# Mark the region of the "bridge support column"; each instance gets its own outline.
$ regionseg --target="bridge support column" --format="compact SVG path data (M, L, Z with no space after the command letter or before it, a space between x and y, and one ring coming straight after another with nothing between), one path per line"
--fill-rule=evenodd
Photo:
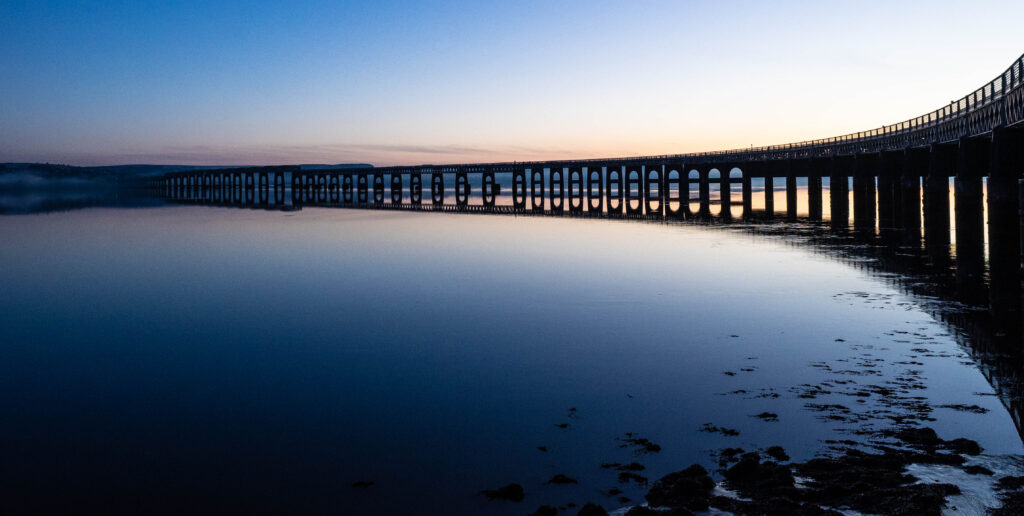
M468 174L464 171L456 171L455 194L457 209L463 210L468 207L471 188L468 177Z
M398 172L394 172L390 174L390 188L391 204L397 207L401 205L404 198L402 173Z
M516 167L513 171L512 191L513 201L513 209L518 212L525 211L527 199L527 177L525 168L520 167Z
M550 166L549 183L550 211L556 214L560 214L564 211L565 197L565 174L563 166Z
M731 194L731 190L732 180L730 175L733 165L725 164L720 167L720 187L721 218L728 220L732 219L731 207L732 203Z
M743 218L749 218L752 216L752 183L749 169L752 168L748 166L743 169L742 186L742 196Z
M445 187L444 176L442 172L431 172L431 206L436 209L443 206L445 197ZM360 192L360 199L362 199L364 193Z
M878 156L873 154L858 154L854 160L854 226L856 230L873 232L876 224L876 195L875 178L878 173Z
M822 177L816 161L811 163L811 170L808 176L808 193L809 215L810 220L818 222L822 220L822 191Z
M500 184L496 182L495 172L491 171L487 171L482 174L482 200L483 206L489 209L493 209L495 207L497 198L500 194Z
M649 164L644 166L644 205L645 211L648 216L662 217L665 211L664 207L665 201L665 171L663 165L659 164ZM654 192L655 187L658 190Z
M835 229L848 228L849 217L848 180L852 158L848 157L834 157L829 161L830 177L830 208L831 226Z
M545 186L544 171L543 167L535 166L530 169L531 185L531 208L534 213L544 213L545 197Z
M595 215L599 216L603 213L604 197L604 178L602 166L587 166L586 170L587 180L587 212L591 215Z
M956 263L956 279L957 289L962 301L973 304L979 304L987 302L984 284L985 261L984 254L984 236L983 177L988 168L988 142L964 138L960 140L957 152L956 175L954 182L955 209Z
M995 129L993 133L990 151L990 174L988 184L988 215L990 282L990 293L991 309L998 326L1004 328L1006 333L1018 336L1020 327L1020 275L1021 253L1020 244L1019 181L1024 160L1024 139L1019 132L1007 129Z
M623 208L624 178L622 165L606 166L606 203L609 216L618 216L622 214Z
M920 246L922 218L921 193L921 177L927 174L929 157L928 149L909 149L905 151L904 165L901 177L901 196L903 231L906 244L915 247Z
M575 215L581 215L584 210L584 175L583 168L579 166L570 166L568 169L568 184L569 212Z
M422 173L415 171L410 174L410 204L415 208L422 205Z
M772 165L769 163L764 165L765 174L764 175L764 196L765 214L769 219L774 218L775 207L774 198L774 177L771 171Z
M888 233L898 226L898 211L897 207L898 191L897 187L903 162L901 153L884 152L879 155L878 198L879 229L884 233Z
M925 213L924 218L926 247L937 263L945 263L949 260L950 228L949 178L955 175L955 167L957 159L957 145L932 145L930 150L928 175L925 181L925 194L924 199Z
M641 215L643 212L643 175L642 166L634 164L630 164L625 166L624 179L625 186L624 191L624 202L627 215Z
M797 219L797 179L792 160L787 159L782 165L786 180L786 206L787 220L794 221Z

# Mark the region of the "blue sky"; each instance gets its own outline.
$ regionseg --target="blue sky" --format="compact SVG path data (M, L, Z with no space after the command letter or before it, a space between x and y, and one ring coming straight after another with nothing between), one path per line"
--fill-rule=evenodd
M367 162L384 165L675 153L777 143L835 135L898 121L936 108L992 79L1024 51L1024 2L779 1L775 2L497 2L153 1L0 1L0 161L39 161L89 165L135 163L250 164Z

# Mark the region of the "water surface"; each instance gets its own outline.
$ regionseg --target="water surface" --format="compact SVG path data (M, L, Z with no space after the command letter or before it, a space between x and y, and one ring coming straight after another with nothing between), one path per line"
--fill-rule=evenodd
M695 462L714 466L714 448L784 446L797 461L820 453L829 439L857 439L849 430L885 425L884 415L864 421L830 420L807 406L806 387L845 376L864 385L913 376L913 394L936 404L977 404L985 415L936 408L929 423L941 436L974 438L992 455L1024 452L1014 423L964 346L964 339L885 278L850 266L812 248L716 227L623 221L306 208L290 213L210 207L171 206L145 209L105 209L0 217L0 286L0 402L5 484L11 509L101 509L116 512L236 511L377 514L527 514L541 504L598 502L610 509L631 504L600 492L618 486L632 500L642 501L643 485L621 484L601 463L639 461L651 480ZM511 482L523 484L528 496L521 504L489 502L477 492ZM660 444L661 452L637 455L620 440L629 432ZM865 412L884 409L869 397L858 405L837 388L814 402L838 400ZM580 480L573 486L544 485L557 472ZM739 431L738 437L700 431L706 423ZM776 423L751 416L768 411L780 415Z

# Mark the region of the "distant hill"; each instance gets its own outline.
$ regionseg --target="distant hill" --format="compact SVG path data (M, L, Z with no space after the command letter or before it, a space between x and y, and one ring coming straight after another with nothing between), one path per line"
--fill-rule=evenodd
M0 167L0 188L6 189L19 188L44 188L129 186L140 181L169 173L186 171L241 167L169 165L125 165L90 167L82 167L67 165L32 163L2 163ZM302 170L319 170L337 168L370 168L371 164L300 164Z

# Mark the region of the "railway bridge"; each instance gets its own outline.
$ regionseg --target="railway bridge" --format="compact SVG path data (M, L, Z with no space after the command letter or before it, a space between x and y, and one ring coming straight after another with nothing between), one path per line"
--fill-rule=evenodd
M797 190L806 188L807 218L812 221L829 220L834 228L846 228L852 218L854 230L883 232L898 230L904 243L949 248L951 237L950 178L954 189L956 256L963 261L986 263L1014 263L1015 267L988 267L990 285L1019 285L1022 257L1024 145L1024 59L1024 55L991 81L958 100L910 120L840 136L772 146L686 154L574 160L352 168L305 170L296 166L202 170L168 174L155 184L170 201L255 206L271 209L294 209L311 206L664 219L798 218ZM780 194L787 208L777 216L775 206ZM972 268L967 281L982 281L982 275Z

